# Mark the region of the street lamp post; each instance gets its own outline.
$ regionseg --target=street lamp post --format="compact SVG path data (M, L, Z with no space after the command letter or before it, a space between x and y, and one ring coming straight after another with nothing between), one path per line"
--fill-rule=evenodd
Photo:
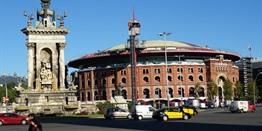
M167 36L171 35L171 33L169 32L162 32L157 35L162 36L164 37L165 47L165 63L166 77L166 87L167 101L168 108L170 108L170 104L169 93L169 89L168 85L169 87L168 80L168 73L167 58L167 45L166 47Z
M256 88L256 81L258 77L258 76L262 74L262 72L259 72L256 76L254 80L253 89L253 101L255 105L256 99L256 90L255 92Z

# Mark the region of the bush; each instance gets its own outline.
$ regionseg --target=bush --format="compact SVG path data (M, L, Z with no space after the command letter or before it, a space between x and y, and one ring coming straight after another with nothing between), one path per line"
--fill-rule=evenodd
M97 105L96 105L98 109L99 109L98 114L102 114L107 110L105 109L114 107L114 104L113 104L108 101L107 101L103 103L101 102L97 103Z

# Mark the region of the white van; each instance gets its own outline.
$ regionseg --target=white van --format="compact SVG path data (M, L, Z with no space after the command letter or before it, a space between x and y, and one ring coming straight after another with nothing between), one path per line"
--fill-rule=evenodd
M234 101L232 102L231 102L230 106L230 110L232 113L235 112L247 112L248 110L248 101Z
M134 118L140 120L144 119L148 119L152 118L152 116L154 112L155 110L156 112L156 109L150 105L136 105L135 107L135 111Z

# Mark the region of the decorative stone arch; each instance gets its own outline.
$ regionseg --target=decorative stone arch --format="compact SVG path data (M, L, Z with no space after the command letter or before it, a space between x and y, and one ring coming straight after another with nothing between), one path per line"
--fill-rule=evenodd
M143 98L148 99L150 98L150 90L148 88L144 88L143 91Z
M41 84L41 88L45 90L49 90L54 88L55 87L57 86L52 84L54 84L54 80L53 76L54 72L53 65L53 53L51 49L49 48L42 48L40 51L40 55L39 59L40 57L39 65L40 63L39 67L36 67L39 69L40 75L39 73Z
M224 83L227 78L225 74L220 74L217 76L216 83L218 87L217 99L216 99L218 103L217 104L217 105L221 106L222 103L224 103L224 87L223 89Z

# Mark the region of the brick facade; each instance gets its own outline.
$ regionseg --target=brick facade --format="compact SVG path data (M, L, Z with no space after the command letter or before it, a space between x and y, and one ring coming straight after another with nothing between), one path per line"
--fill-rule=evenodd
M171 98L172 99L180 97L181 93L178 92L180 87L182 87L184 91L183 97L193 97L192 92L194 88L196 83L199 83L203 91L199 94L203 97L206 97L207 93L207 83L212 80L218 83L218 79L222 77L225 79L229 79L234 85L239 78L239 73L238 69L235 65L231 60L225 60L222 58L218 58L214 59L206 59L204 63L200 64L181 64L168 65L168 72L165 65L138 65L136 69L137 95L138 99L149 99L154 100L159 99L167 99L167 94L166 90L167 82L166 77L168 80L168 87L172 89ZM130 66L119 68L108 68L89 70L85 70L78 72L79 84L79 101L85 101L110 100L113 95L112 91L116 90L116 87L122 87L122 92L126 93L127 100L131 100L132 93L131 92L131 70ZM155 93L157 88L161 90L161 98L159 98ZM179 79L180 73L183 78L182 82ZM146 98L146 95L149 95L149 98ZM149 93L144 93L149 90Z

